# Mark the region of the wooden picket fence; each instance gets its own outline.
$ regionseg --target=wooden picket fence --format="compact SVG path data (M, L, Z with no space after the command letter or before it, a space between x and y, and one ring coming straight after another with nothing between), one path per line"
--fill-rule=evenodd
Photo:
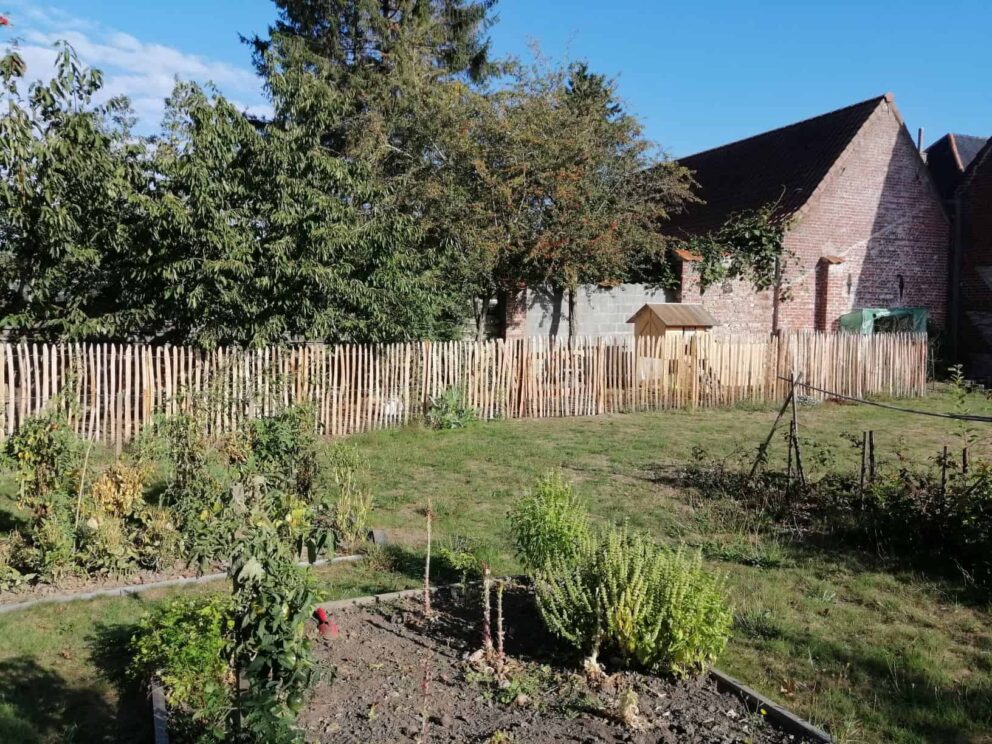
M713 407L744 401L780 401L788 384L783 378L795 372L811 385L857 397L868 395L915 396L926 393L926 336L905 334L861 335L794 332L763 336L670 334L659 338L580 338L571 344L540 338L478 342L424 342L371 345L301 345L250 350L221 348L211 351L182 347L103 343L54 344L0 344L0 436L11 435L25 419L53 404L64 406L74 429L82 436L121 447L158 413L173 413L196 402L204 413L209 434L218 436L235 429L243 419L269 414L291 403L310 403L322 434L336 436L404 424L422 416L434 397L455 386L482 419L589 415L670 408Z

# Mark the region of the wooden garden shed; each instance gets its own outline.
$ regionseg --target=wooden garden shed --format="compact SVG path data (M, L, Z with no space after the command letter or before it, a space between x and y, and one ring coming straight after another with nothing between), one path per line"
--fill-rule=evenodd
M642 306L627 322L634 324L634 338L664 336L670 332L682 334L690 333L707 332L719 323L701 304L665 303L649 303Z

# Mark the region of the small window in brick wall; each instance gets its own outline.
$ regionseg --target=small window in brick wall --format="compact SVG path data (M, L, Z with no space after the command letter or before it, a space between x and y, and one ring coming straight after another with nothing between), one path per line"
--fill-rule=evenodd
M847 293L849 296L852 292L853 286L853 278L852 273L848 272L846 280L846 285Z
M898 301L900 304L903 302L905 287L905 283L904 278L902 274L897 274Z

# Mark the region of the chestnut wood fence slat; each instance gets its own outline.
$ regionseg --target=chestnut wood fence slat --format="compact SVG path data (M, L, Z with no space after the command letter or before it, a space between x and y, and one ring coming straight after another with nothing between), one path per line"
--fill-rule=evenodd
M927 337L913 334L856 335L786 331L776 335L669 334L662 337L580 338L571 343L539 338L477 342L414 342L374 345L303 345L244 350L96 343L50 344L24 343L0 345L0 439L14 433L22 421L52 404L65 406L71 425L80 435L120 447L158 412L175 413L196 401L205 408L208 434L220 436L235 429L243 419L269 414L290 403L310 403L321 433L331 437L401 425L424 414L432 398L455 386L482 418L562 417L671 408L708 407L783 399L788 382L781 379L794 372L810 385L850 396L882 395L908 397L926 394Z

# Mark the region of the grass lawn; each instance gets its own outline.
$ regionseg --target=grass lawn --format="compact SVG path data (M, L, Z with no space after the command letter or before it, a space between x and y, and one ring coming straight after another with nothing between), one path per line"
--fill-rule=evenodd
M809 546L757 532L745 515L676 486L671 475L701 449L717 458L756 448L774 417L774 410L738 408L718 411L674 412L476 424L462 431L433 432L415 428L355 436L352 440L369 460L377 502L375 520L397 541L418 549L423 540L423 510L430 496L437 516L436 533L440 542L464 540L487 548L500 572L516 572L505 516L510 503L546 469L561 466L599 519L625 520L667 542L682 540L702 547L715 568L727 573L736 615L735 635L719 666L825 727L843 742L992 742L992 612L987 604L972 599L957 581L942 580L842 546ZM107 741L139 739L149 725L143 707L135 714L135 693L121 680L121 642L132 624L160 595L138 599L114 599L45 607L0 618L0 741L71 741L75 717L84 716L75 731L76 741L94 741L99 730ZM873 428L881 461L894 460L898 453L918 461L935 456L944 444L960 448L957 423L872 408L826 404L800 409L802 435L824 449L820 467L852 466L860 456L842 435ZM322 572L322 582L338 596L395 588L416 580L393 570L351 567ZM0 484L0 528L14 521L9 482ZM951 410L950 396L937 394L909 405L933 411ZM971 455L988 454L992 439L984 436ZM784 460L784 444L777 440L771 458ZM985 403L975 395L973 411Z

